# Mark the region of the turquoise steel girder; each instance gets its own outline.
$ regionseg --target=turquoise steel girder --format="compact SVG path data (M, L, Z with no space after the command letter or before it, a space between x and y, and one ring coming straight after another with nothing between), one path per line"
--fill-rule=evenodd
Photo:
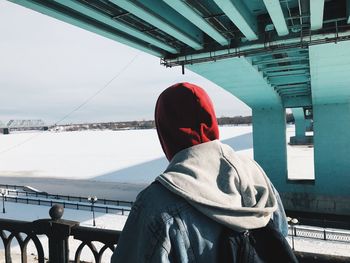
M202 39L202 32L192 24L183 19L183 17L166 4L161 1L152 1L146 0L135 2L137 1L121 0L109 0L111 2L136 16L150 24L171 35L180 41L188 45L194 49L199 50L203 48Z
M256 18L251 14L242 0L237 0L233 1L229 0L213 0L218 6L227 16L240 30L248 40L254 40L258 39L257 30L257 22Z
M307 82L311 79L310 78L309 76L305 74L306 75L292 75L273 77L269 77L267 78L268 82L272 85L281 85L297 83Z
M297 88L293 89L275 89L280 95L280 93L284 93L299 92L309 92L310 90L311 89L303 88Z
M181 0L163 0L164 2L170 6L180 14L186 19L187 19L193 24L199 28L208 35L216 41L221 45L228 45L229 41L224 37L210 24L200 15L196 12L184 2Z
M281 5L279 0L263 0L267 10L270 16L276 30L279 36L284 36L289 34L289 32L284 15L282 10Z
M324 5L325 0L313 0L311 1L310 2L310 16L311 30L317 30L322 28L323 24Z
M307 64L290 64L292 65L277 66L273 66L260 69L267 73L268 72L279 72L283 70L287 70L302 69L309 70L309 65Z
M292 70L284 71L280 71L270 72L264 73L264 76L269 77L274 77L287 76L291 75L298 76L303 76L309 74L309 70L303 69L290 69Z
M72 9L84 15L88 16L99 21L116 29L124 32L151 44L165 50L166 51L174 54L178 53L178 50L168 44L156 39L155 38L126 24L112 19L111 17L100 13L93 9L86 6L78 1L74 0L66 1L68 0L50 0L56 2L62 5Z
M267 60L255 61L254 60L252 64L257 66L264 65L283 63L299 61L306 61L309 59L307 55L306 57L305 55L303 56L288 57L278 58L269 59Z
M310 94L306 96L291 97L287 97L283 98L283 104L284 108L288 108L303 107L310 107L312 106L312 102Z
M302 48L298 47L296 48L291 48L279 50L273 50L259 54L251 55L247 56L249 57L253 57L257 59L272 58L273 55L289 55L293 56L300 55L308 54L308 49L306 48Z
M283 93L281 91L280 95L282 98L282 100L286 98L287 97L303 96L307 96L311 95L309 91L303 92L305 91L296 92L298 91L292 92L293 91L289 92Z
M274 88L293 88L310 86L309 83L302 82L300 83L295 83L287 84L279 85L275 85Z

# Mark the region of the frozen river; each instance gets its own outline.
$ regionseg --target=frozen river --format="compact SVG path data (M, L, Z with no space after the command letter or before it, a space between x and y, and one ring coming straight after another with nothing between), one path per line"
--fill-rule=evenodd
M168 162L163 154L155 129L148 130L96 131L16 133L8 135L0 135L0 183L6 184L30 185L44 191L53 193L83 195L94 194L104 198L115 199L133 200L139 191L154 180L166 167ZM289 178L313 178L313 148L302 146L288 146ZM241 154L253 157L252 126L225 126L220 128L220 136L222 141L229 145ZM287 140L294 135L294 127L288 127L287 132Z

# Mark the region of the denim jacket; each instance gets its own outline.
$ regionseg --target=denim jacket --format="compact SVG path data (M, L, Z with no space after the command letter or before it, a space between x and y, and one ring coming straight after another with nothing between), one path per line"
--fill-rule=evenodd
M187 202L186 200L171 192L159 183L155 182L141 192L133 206L114 253L111 262L114 263L145 263L150 262L155 263L160 262L203 263L218 262L220 250L220 240L224 227L201 213ZM282 204L277 192L275 191L278 204L278 208L273 215L273 221L286 237L288 228Z
M112 258L112 262L132 263L155 262L191 262L202 263L219 262L220 246L222 234L227 227L238 232L264 227L272 219L276 227L286 236L287 226L283 207L277 192L259 165L252 160L236 154L230 147L216 140L190 147L179 152L174 156L164 173L157 177L156 181L140 193L133 207L120 238L115 252Z

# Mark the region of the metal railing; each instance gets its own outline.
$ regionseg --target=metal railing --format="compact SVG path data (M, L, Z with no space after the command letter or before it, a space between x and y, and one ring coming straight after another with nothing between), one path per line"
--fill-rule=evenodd
M4 196L6 202L8 201L10 202L26 204L45 206L52 206L55 204L60 204L65 208L79 210L89 211L93 211L102 213L117 214L127 215L130 212L131 208L127 207L113 207L105 205L87 204L72 201L68 201L56 199L43 199L26 197L12 196Z
M23 189L23 186L16 185L6 184L0 184L0 188L11 189Z
M289 228L288 235L292 237L308 238L313 239L329 241L334 241L350 243L350 231L345 231L329 229L324 228L310 227L296 225L294 226L289 226Z
M56 199L57 199L80 202L87 202L88 197L77 196L67 195L52 194L41 192L34 192L24 191L25 186L13 185L4 184L0 184L0 188L4 188L7 189L9 194L12 194L18 196L25 196L27 197L31 196L39 198ZM96 204L100 204L118 206L127 206L131 207L134 203L130 201L117 200L105 199L99 198L96 203Z
M27 262L27 245L31 240L34 244L37 254L38 263L43 263L47 261L45 257L43 244L40 240L41 236L46 236L48 239L48 259L50 263L69 263L69 242L68 240L70 236L76 240L80 241L80 244L74 253L74 262L79 263L81 259L81 252L86 247L90 249L96 262L101 262L103 254L109 249L113 252L120 236L120 231L109 230L84 227L79 226L79 222L65 220L61 219L63 212L63 208L58 205L54 205L50 210L51 219L43 219L29 222L5 219L0 219L0 236L4 244L4 255L6 263L12 263L11 252L11 245L14 239L16 239L20 248L21 263ZM97 249L92 242L99 242L103 244L101 248ZM6 235L5 231L9 232Z

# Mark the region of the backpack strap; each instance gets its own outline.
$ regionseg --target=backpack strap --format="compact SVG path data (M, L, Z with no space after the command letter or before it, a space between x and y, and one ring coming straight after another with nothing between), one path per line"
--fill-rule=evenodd
M254 238L255 242L254 248L258 255L262 258L263 262L268 262L277 263L281 262L292 263L297 263L298 261L296 257L289 244L283 235L275 227L274 223L270 220L267 226L257 229L251 230L251 234Z
M297 263L298 261L284 236L277 230L276 230L272 221L270 221L268 225L262 228L251 230L247 230L243 232L238 232L227 228L223 229L221 241L222 252L219 257L218 262L228 262L232 263L236 262L243 263L281 263L279 262L288 263Z

